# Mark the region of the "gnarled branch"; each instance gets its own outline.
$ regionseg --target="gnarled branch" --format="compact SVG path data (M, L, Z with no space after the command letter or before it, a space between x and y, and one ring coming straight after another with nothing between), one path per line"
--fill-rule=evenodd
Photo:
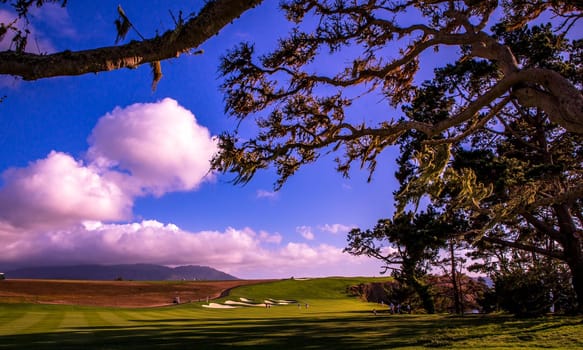
M8 51L0 52L0 74L18 76L25 80L33 80L58 76L71 76L108 71L124 68L134 68L140 65L177 57L196 48L246 11L260 4L263 0L214 0L207 3L197 16L177 28L178 32L171 30L161 36L141 41L136 41L123 45L79 51L67 51L46 55Z

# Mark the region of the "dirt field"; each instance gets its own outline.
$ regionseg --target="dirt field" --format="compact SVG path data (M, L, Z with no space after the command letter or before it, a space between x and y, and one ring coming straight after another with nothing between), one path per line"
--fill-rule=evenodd
M207 281L174 281L152 282L124 281L83 281L49 280L17 279L0 280L0 303L30 303L125 307L149 307L171 305L177 296L182 304L192 301L206 301L207 297L211 299L216 298L227 293L229 289L239 286L268 282L264 280Z

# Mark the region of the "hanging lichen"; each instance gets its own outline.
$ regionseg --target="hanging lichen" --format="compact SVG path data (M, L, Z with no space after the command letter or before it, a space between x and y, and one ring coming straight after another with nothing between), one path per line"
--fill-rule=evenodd
M150 65L152 73L152 90L155 91L158 83L161 79L163 75L162 72L161 66L161 62L159 61L154 61L156 62L151 62Z

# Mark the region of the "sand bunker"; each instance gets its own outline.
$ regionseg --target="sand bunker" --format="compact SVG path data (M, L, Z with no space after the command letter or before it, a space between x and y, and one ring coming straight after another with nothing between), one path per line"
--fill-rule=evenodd
M252 307L263 307L267 306L263 303L253 303L238 301L237 301L228 300L224 302L224 304L229 305L249 306Z
M252 300L254 299L240 298L239 297L240 301L226 300L223 304L215 303L211 303L207 305L202 305L203 307L208 308L221 308L226 309L244 307L269 307L277 305L288 305L297 303L297 300L291 300L273 299L269 298L264 300L263 303L257 303Z
M216 303L210 303L207 305L202 305L202 307L209 308L213 308L230 309L237 308L237 306L227 305Z

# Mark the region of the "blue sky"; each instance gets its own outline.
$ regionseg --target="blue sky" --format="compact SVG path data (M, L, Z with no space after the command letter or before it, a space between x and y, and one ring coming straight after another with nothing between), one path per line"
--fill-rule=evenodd
M174 265L194 264L211 266L242 278L271 278L295 276L379 275L379 261L342 254L350 227L371 228L379 218L391 216L393 209L392 192L398 187L394 178L396 148L388 150L381 158L372 182L367 184L367 171L355 169L348 180L336 172L332 155L302 169L277 192L272 191L276 173L268 170L260 173L246 186L236 186L230 183L231 177L217 174L205 176L214 145L213 136L234 128L237 122L225 114L218 72L219 58L241 41L254 41L259 52L267 52L291 27L273 2L269 1L245 14L203 45L204 54L183 57L162 63L164 77L153 92L149 67L72 77L63 77L26 82L9 77L0 77L0 94L7 97L0 105L0 174L0 240L4 249L0 259L0 270L29 265L147 263ZM117 1L72 2L65 9L49 5L36 13L32 25L34 39L27 49L33 52L54 52L68 49L75 50L114 45ZM181 8L186 14L197 9L201 2L125 1L122 6L142 35L149 37L172 28L171 11L176 15ZM387 103L373 96L354 111L354 119L378 120L390 118ZM13 15L6 4L0 7L0 22ZM253 133L253 123L243 125L245 132ZM7 50L7 42L1 42L0 49ZM126 41L136 38L131 32Z

